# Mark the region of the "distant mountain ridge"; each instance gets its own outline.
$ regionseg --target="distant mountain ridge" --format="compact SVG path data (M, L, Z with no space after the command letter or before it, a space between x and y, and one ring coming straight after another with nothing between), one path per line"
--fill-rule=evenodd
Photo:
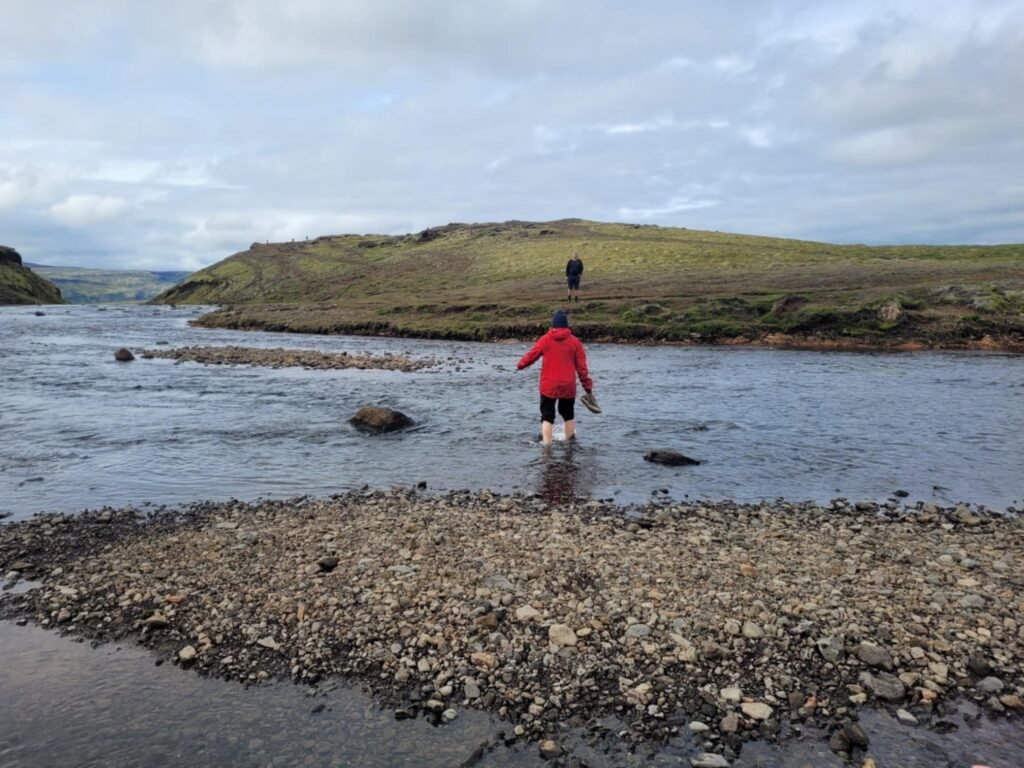
M40 276L23 264L21 255L13 248L0 245L0 305L43 304L57 304L66 303L59 288L51 282Z
M188 277L190 273L183 271L163 271L127 270L53 266L38 264L31 264L33 270L59 287L66 300L71 303L114 303L147 301L178 284Z

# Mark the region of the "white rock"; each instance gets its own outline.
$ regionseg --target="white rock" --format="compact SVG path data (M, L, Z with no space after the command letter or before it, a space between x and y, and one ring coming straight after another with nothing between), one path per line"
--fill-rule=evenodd
M742 628L742 632L743 636L749 639L759 639L764 637L765 633L764 629L759 625L750 621L744 621Z
M770 718L773 713L773 708L764 703L758 702L745 702L741 704L741 710L745 716L749 717L755 720L766 720Z
M517 620L524 622L538 619L541 615L539 611L529 605L525 605L516 610L516 616Z
M905 709L899 708L896 713L898 721L907 725L915 725L919 723L916 717Z
M720 690L720 697L729 704L736 704L740 702L742 698L742 692L739 687L731 686L730 687L724 688Z
M729 762L722 756L714 753L703 752L690 760L691 768L729 768Z
M568 625L560 624L555 624L549 627L548 634L550 643L560 647L569 646L575 646L578 641L576 634Z

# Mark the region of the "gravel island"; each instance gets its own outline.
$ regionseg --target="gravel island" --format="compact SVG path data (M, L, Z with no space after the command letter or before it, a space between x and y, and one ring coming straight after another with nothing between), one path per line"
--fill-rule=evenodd
M140 352L143 359L161 358L202 363L208 365L241 365L277 368L294 367L323 370L352 368L394 370L409 372L431 367L437 363L431 359L414 359L401 355L384 355L378 356L366 354L328 353L311 350L272 348L257 348L228 345L224 346L190 346L167 349L147 349Z

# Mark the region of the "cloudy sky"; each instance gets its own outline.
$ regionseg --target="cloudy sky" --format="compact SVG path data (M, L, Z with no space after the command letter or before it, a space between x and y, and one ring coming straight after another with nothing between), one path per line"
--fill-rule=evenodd
M340 233L404 233L443 223L581 217L843 242L1024 243L1024 0L882 1L494 0L174 0L0 0L0 241L40 264L193 270L258 242Z

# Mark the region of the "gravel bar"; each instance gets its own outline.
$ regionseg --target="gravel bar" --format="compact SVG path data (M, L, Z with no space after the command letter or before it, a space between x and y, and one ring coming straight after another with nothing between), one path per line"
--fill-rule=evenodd
M434 366L436 361L428 359L415 359L400 355L358 355L345 353L326 353L317 351L276 348L271 349L230 346L190 346L167 349L147 349L139 352L143 359L162 358L195 362L210 365L244 365L276 368L293 367L322 370L351 368L395 370L410 372Z
M856 759L864 755L870 738L856 722L860 707L884 706L906 723L942 729L959 702L996 718L1024 711L1024 520L976 508L833 501L828 507L806 503L661 502L634 509L595 500L551 507L536 497L463 492L432 495L409 489L279 501L199 503L177 510L102 509L73 516L46 515L0 526L0 571L9 582L38 581L39 587L0 598L0 616L102 641L133 637L164 659L207 675L250 683L279 677L310 685L338 677L367 684L399 716L453 720L465 706L486 710L510 722L508 738L532 739L550 751L560 731L615 714L638 740L661 739L688 729L712 761L736 755L745 739L785 739L806 726L828 733L833 750Z

